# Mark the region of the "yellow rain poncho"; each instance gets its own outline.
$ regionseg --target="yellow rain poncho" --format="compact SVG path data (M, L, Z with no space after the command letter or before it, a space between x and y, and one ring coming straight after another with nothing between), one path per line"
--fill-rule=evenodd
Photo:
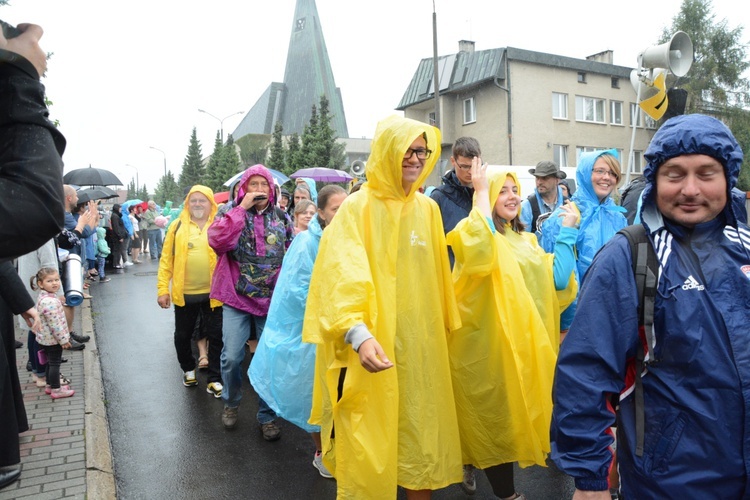
M448 357L447 333L459 326L441 218L437 204L417 191L440 157L440 131L421 122L394 116L379 122L367 167L367 183L343 203L331 225L325 230L311 279L302 340L317 343L316 379L310 423L321 425L324 462L338 481L338 499L395 499L398 485L411 489L437 489L462 480L460 448ZM360 365L358 355L344 340L346 332L357 323L365 323L395 367L371 374ZM402 160L407 149L420 135L426 136L427 148L434 151L407 195L402 188ZM341 377L343 390L339 398L338 389Z
M456 256L453 278L463 328L448 335L454 389L464 462L480 468L517 461L521 465L545 465L545 458L550 449L549 429L552 407L552 386L559 335L559 313L575 296L577 286L574 278L560 295L565 296L561 304L553 280L553 255L544 253L532 233L516 233L506 224L505 235L493 231L487 219L476 206L446 237ZM507 177L511 176L519 186L516 176L509 172L492 172L488 177L491 206L494 212L495 202Z

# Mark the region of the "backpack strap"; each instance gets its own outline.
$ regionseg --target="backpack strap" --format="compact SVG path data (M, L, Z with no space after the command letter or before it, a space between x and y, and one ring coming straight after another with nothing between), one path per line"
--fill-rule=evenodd
M531 232L537 232L537 221L541 213L538 201L536 197L536 192L530 194L527 198L530 203L531 208L532 212L531 227Z
M650 364L656 362L652 349L654 338L653 326L655 301L657 284L658 264L655 252L643 225L639 224L626 227L617 233L625 235L630 245L633 272L637 285L639 329L643 328L645 343L639 340L636 358L634 400L636 432L636 456L643 456L644 447L645 427L644 394L642 382L642 373Z
M178 221L173 234L173 242L172 255L174 258L176 246L176 234L179 229L180 229L182 221L178 219Z

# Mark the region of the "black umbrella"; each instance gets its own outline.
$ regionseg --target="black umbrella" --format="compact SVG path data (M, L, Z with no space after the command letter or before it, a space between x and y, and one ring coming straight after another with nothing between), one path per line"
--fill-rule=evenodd
M107 170L91 167L71 171L64 175L63 179L66 184L73 184L81 186L97 186L120 185L124 185L115 174Z
M78 200L78 205L92 200L105 199L117 197L120 196L113 190L104 186L98 186L90 188L77 190Z

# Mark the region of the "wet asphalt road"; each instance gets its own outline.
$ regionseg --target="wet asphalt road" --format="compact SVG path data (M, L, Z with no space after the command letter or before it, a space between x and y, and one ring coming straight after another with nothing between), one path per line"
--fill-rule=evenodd
M173 309L163 310L156 303L156 262L146 258L143 264L128 267L124 274L110 274L112 282L93 285L93 316L100 355L118 495L119 499L186 499L209 498L276 499L336 499L336 481L322 478L311 464L314 449L309 435L292 424L282 421L282 438L273 444L263 440L256 421L257 399L248 381L244 387L237 428L226 432L221 423L222 401L206 393L205 374L197 370L199 387L187 388L182 385L182 373L177 361L172 338L174 321ZM570 498L573 490L570 480L553 468L532 467L528 469L516 469L516 488L530 499L555 499ZM472 497L466 496L456 484L432 494L434 500L475 498L479 500L495 498L484 476L478 473L478 492ZM402 490L398 498L406 498Z

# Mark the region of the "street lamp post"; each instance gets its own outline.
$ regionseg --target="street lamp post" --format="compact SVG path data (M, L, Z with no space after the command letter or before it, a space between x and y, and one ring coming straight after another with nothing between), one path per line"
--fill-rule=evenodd
M148 147L151 149L153 149L158 151L161 152L164 158L164 175L166 178L167 172L167 166L166 159L166 155L164 151L158 148L151 146Z
M244 113L243 111L239 111L226 116L223 118L219 118L212 114L202 109L198 109L199 112L206 114L212 117L220 122L220 136L222 144L223 144L224 140L223 135L223 121L228 118L235 115Z
M138 168L130 164L125 164L126 167L130 167L134 169L136 173L136 192L140 189L139 178L139 173Z

